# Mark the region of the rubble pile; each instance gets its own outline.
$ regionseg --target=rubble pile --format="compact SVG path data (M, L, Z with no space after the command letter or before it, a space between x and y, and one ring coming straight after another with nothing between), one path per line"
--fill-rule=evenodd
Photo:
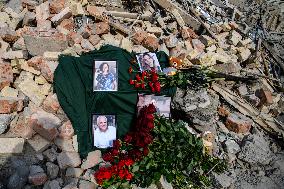
M151 1L112 1L102 0L98 1L54 0L50 1L36 0L11 0L3 4L0 14L0 160L0 188L16 189L23 188L66 189L76 188L85 189L98 187L92 175L94 166L102 161L100 151L90 152L86 159L81 159L78 152L77 140L71 123L60 106L56 96L53 92L53 74L58 64L58 56L63 55L79 56L84 53L108 44L139 53L151 51L163 51L170 56L180 58L183 62L178 68L188 68L192 66L205 67L213 72L223 75L224 79L217 81L209 88L198 91L178 89L172 103L172 108L183 115L183 119L189 122L189 131L203 138L205 148L210 154L226 160L230 168L222 175L210 174L216 188L280 188L284 186L283 148L282 143L284 135L284 106L283 85L284 81L283 42L283 11L278 9L266 11L262 18L262 28L256 29L259 24L257 14L246 18L247 11L253 8L246 5L250 2L229 0L185 1L155 0ZM265 7L275 7L277 3L267 1ZM264 8L264 4L257 1L253 7ZM170 188L163 179L160 184L163 188ZM254 80L242 79L251 75Z

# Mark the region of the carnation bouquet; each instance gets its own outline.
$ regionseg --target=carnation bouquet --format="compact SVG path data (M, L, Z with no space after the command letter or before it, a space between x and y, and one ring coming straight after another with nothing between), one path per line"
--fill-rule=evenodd
M114 188L128 188L132 184L136 184L137 186L146 187L153 183L158 182L162 175L176 188L198 188L199 185L210 186L210 181L206 175L211 171L221 172L225 167L225 164L219 160L210 156L204 152L203 148L202 139L196 137L188 132L183 122L178 122L155 115L156 109L152 104L141 109L135 125L131 131L121 140L116 140L112 149L103 154L104 163L100 165L94 175L98 184L105 188L111 187Z

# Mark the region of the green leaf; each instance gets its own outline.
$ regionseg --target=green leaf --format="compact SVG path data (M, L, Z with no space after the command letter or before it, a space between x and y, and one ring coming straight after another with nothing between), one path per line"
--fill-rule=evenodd
M133 165L132 172L137 172L139 170L139 166L138 165L135 165L134 167Z

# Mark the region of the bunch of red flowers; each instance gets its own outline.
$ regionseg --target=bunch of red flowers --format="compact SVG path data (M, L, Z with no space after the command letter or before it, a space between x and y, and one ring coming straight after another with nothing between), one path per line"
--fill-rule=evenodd
M112 149L103 155L103 160L109 163L109 165L105 167L101 167L96 171L94 175L96 180L98 184L104 186L104 182L109 184L110 180L113 184L116 182L120 182L129 181L133 179L134 175L130 170L131 166L136 162L141 161L144 157L148 155L149 151L148 147L153 141L153 136L150 134L154 127L154 115L153 115L156 111L155 105L151 104L150 105L141 109L135 125L132 131L126 134L123 140L115 140Z
M135 79L130 79L129 82L132 86L133 84L135 88L147 89L145 88L148 86L150 88L153 93L160 93L161 89L161 85L159 81L159 76L156 72L155 69L150 70L152 71L143 71L142 73L138 73L135 75ZM130 66L129 71L130 74L133 73L133 70Z

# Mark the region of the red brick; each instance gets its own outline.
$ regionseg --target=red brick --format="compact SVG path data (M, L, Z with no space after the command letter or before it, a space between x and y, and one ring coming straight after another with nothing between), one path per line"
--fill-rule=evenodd
M66 139L71 139L74 135L74 130L72 125L70 121L65 122L61 127L59 127L58 131L59 129L59 137Z
M143 41L147 36L147 33L145 32L137 32L133 35L132 39L133 43L137 45L141 45Z
M23 109L23 101L21 99L15 98L4 97L0 97L0 113L4 114L8 114L13 112L20 111Z
M189 39L187 38L197 39L199 36L190 28L185 28L181 30L181 34L183 39Z
M110 27L108 23L104 22L97 22L99 23L95 23L95 34L99 35L104 34L105 34L109 33L110 29Z
M43 109L47 111L48 112L55 114L59 108L60 106L60 105L57 98L56 94L49 94L45 100L44 99L43 105Z
M227 128L231 131L235 132L236 133L247 133L249 132L251 127L253 123L253 121L247 117L239 113L233 113L228 116L226 121L225 124Z
M40 71L41 64L43 63L43 58L40 56L37 56L33 57L27 61L27 64L37 70Z
M230 115L230 111L223 106L219 106L218 109L218 114L221 116L226 117Z
M157 38L152 36L147 36L144 40L142 44L144 47L151 51L154 51L158 49L159 47L159 42Z
M73 46L75 44L80 44L83 39L83 37L77 33L75 32L70 32L67 36L68 41L69 45L69 46Z
M37 173L33 175L30 175L28 178L28 179L30 183L37 186L42 185L46 182L48 178L46 174L44 173Z
M48 113L44 111L37 111L36 113L32 114L31 119L29 122L34 130L39 134L46 139L50 141L54 140L57 136L58 135L58 131L57 129L58 127L61 123L60 119L54 115L50 113Z
M87 11L90 15L95 17L96 18L105 22L108 22L109 20L108 16L104 15L103 11L106 9L100 7L89 5L87 7Z
M59 13L64 7L65 3L65 0L54 0L50 2L50 13L55 14Z
M74 22L73 19L64 19L60 24L60 26L70 31L73 31L75 24L74 26Z
M5 63L1 63L0 61L0 90L2 90L5 86L9 86L13 81L13 75L12 68L11 64Z
M27 121L29 118L24 116L24 115L21 114L18 119L16 123L12 126L11 127L10 131L16 135L16 136L21 137L25 139L29 139L32 138L35 133L35 132L32 128L30 124L29 125Z

